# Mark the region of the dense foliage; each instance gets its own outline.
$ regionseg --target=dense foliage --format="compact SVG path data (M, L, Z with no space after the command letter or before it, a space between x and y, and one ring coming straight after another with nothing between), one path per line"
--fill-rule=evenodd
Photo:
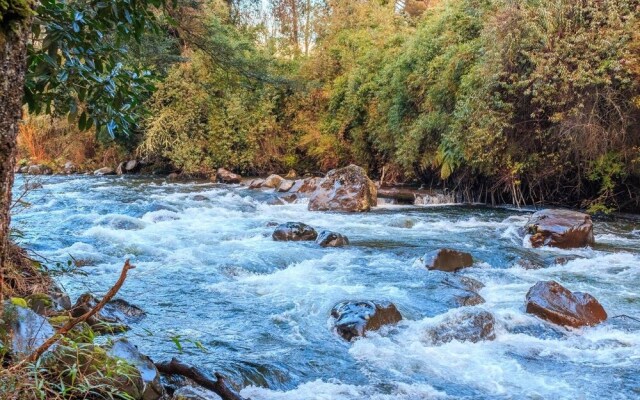
M59 26L48 26L39 34L42 39L67 32L53 59L35 46L30 59L30 90L57 112L78 118L82 128L101 122L106 132L136 130L142 120L143 137L129 136L129 150L139 145L140 153L169 161L176 169L190 173L206 173L222 166L246 173L266 173L294 169L316 173L354 161L385 182L414 182L454 190L473 201L527 203L544 202L606 210L639 209L640 177L640 2L636 0L525 1L491 0L392 1L382 0L274 0L266 4L252 0L179 1L175 7L165 7L163 16L148 14L133 27L153 21L156 29L136 40L119 42L117 29L105 41L95 23L102 3L89 1L67 2L84 8L81 15L67 7L63 14L39 19L41 27L60 19ZM153 96L144 70L161 79ZM97 52L113 63L98 66L89 55ZM88 79L94 91L82 90Z

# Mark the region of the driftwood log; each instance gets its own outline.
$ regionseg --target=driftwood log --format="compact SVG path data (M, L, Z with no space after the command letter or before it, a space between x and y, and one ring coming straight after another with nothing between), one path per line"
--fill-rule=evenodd
M242 397L234 390L227 385L225 378L221 374L216 372L215 375L216 380L211 379L204 373L196 367L186 364L172 357L171 361L165 362L160 362L155 364L158 370L163 374L178 375L188 378L204 388L212 391L222 398L224 400L250 400Z

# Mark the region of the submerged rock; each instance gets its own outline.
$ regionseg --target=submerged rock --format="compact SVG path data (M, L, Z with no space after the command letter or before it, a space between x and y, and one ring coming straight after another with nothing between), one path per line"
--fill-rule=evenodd
M349 165L349 166L331 171L322 179L310 198L308 209L312 211L332 211L363 212L370 211L371 208L377 205L377 190L374 183L369 179L364 169L355 165Z
M599 324L607 319L607 314L603 307L594 297L589 294L580 292L572 292L555 281L542 281L535 284L529 291L526 296L526 312L530 313L550 322L560 325L574 327L593 326Z
M164 396L165 392L160 380L160 374L151 359L147 356L142 354L135 345L131 344L127 339L118 339L110 347L107 352L109 356L126 361L130 365L136 368L142 381L142 386L140 389L142 400L156 400Z
M266 178L262 184L262 187L277 189L280 185L284 180L281 176L273 174Z
M462 342L470 342L474 343L487 340L494 340L496 336L494 328L495 324L495 319L493 315L485 310L473 309L465 309L446 316L438 325L427 330L426 335L433 344L443 344L456 340Z
M24 304L18 306L11 301L6 301L3 306L2 314L0 320L0 341L9 353L15 359L21 359L26 357L39 347L50 337L55 333L54 329L46 319L32 310L22 306L26 306L26 302L20 298ZM56 349L54 345L50 350Z
M593 226L591 218L588 214L567 210L551 209L536 212L530 217L525 229L531 235L529 239L533 247L549 246L561 248L572 248L589 246L595 243L593 231Z
M322 247L341 247L349 245L349 239L345 236L341 234L333 232L327 231L323 231L317 236L316 242Z
M454 272L464 268L471 267L473 264L473 257L468 253L450 249L439 249L426 254L422 257L418 259L417 263L425 267L430 270L438 270L448 272Z
M221 399L217 394L213 392L203 388L195 386L184 386L177 389L173 394L170 400L216 400Z
M278 241L315 241L318 235L314 228L303 223L295 222L287 222L287 223L279 225L275 230L272 235L273 240Z
M219 168L217 171L216 176L216 180L219 182L230 184L237 184L241 182L242 178L240 175L231 172L224 168Z
M402 316L393 303L387 302L361 301L346 301L340 303L332 308L331 315L335 320L335 329L338 334L346 340L350 342L353 338L364 336L367 331L375 331L386 325L394 324L402 320Z

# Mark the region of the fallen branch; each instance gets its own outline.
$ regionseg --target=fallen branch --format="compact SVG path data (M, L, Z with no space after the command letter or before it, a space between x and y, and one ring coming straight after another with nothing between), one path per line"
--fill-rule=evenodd
M224 400L248 400L241 396L227 385L224 376L216 372L215 374L216 380L213 380L197 368L182 362L172 357L172 360L168 362L161 362L155 364L159 372L166 374L180 375L190 379L202 387L214 392Z
M86 321L100 311L117 293L125 282L129 270L136 268L130 264L129 260L126 260L118 280L97 305L79 317L71 319L63 326L57 330L55 334L48 339L39 347L26 358L22 361L14 366L13 368L18 368L25 363L34 362L38 360L44 352L45 352L56 342L63 337L77 325Z

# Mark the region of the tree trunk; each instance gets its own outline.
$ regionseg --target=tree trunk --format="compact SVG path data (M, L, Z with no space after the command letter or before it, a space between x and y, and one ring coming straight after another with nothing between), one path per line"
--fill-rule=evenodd
M14 175L16 144L18 129L22 114L22 103L24 92L24 83L26 67L26 49L27 37L31 21L31 0L16 1L8 3L8 9L3 9L0 18L0 301L6 292L4 288L4 277L7 260L9 238L10 212Z

